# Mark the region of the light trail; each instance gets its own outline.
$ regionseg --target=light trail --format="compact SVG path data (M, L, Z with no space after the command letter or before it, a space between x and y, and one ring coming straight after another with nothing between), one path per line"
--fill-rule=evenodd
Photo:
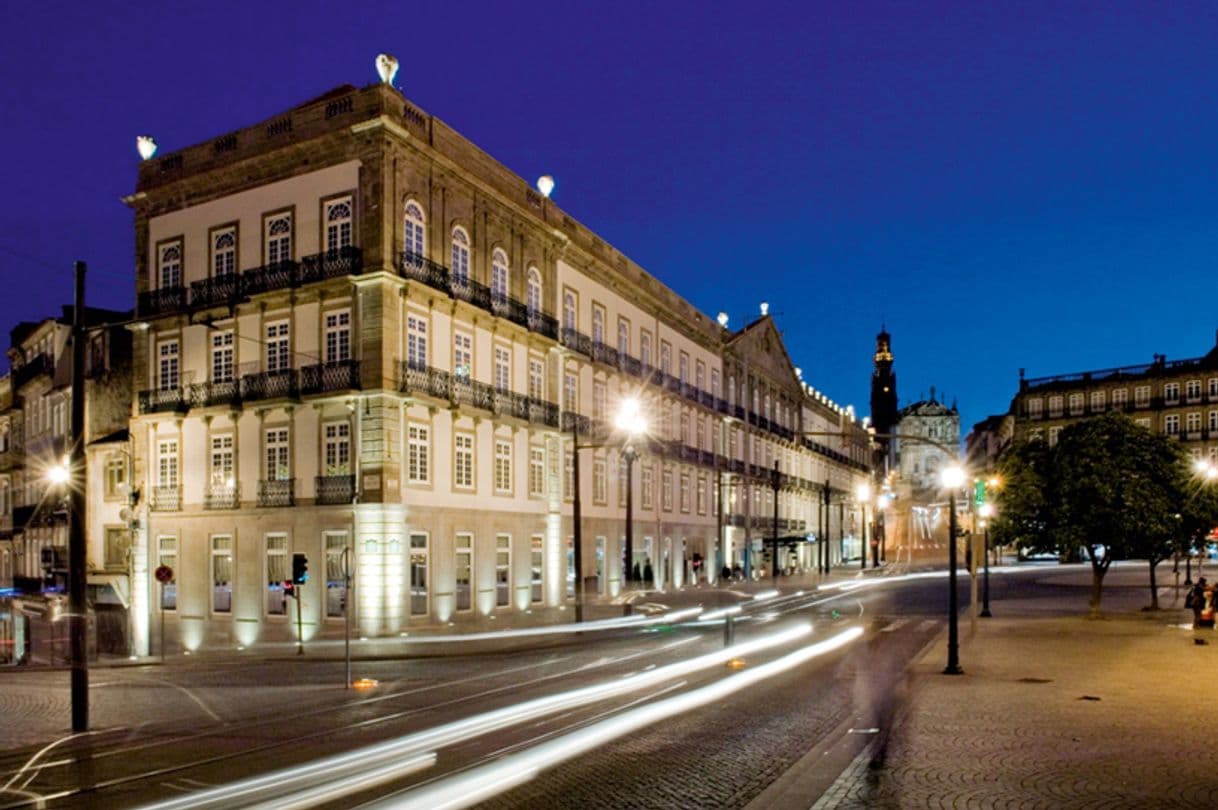
M693 607L655 616L636 615L578 623L570 623L519 629L460 634L408 637L401 639L405 644L454 643L482 640L498 640L525 637L592 632L666 624L678 623L698 615L702 612L702 607Z
M376 810L451 810L470 806L530 780L543 770L592 750L610 741L660 721L712 703L844 646L862 635L862 627L853 627L837 635L755 668L687 693L634 709L462 773L441 779L428 785L374 802L364 807Z
M721 665L733 658L792 642L811 634L811 624L804 624L686 660L623 678L527 701L460 720L368 747L146 806L145 810L185 810L189 808L228 808L262 802L291 793L320 788L322 774L329 781L341 781L353 778L352 768L362 775L369 769L396 758L413 756L455 744L538 717L637 691L705 669Z

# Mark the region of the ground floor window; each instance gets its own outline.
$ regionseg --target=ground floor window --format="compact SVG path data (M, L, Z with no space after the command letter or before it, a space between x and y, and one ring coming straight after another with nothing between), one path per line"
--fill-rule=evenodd
M287 563L288 539L284 534L266 535L266 611L269 616L286 615L286 598L283 582L290 577Z
M347 593L347 570L346 566L350 564L348 560L344 560L344 552L348 549L349 540L346 532L329 532L324 534L326 586L326 615L331 618L345 616Z
M428 536L424 534L410 534L410 615L415 616L425 616L428 612Z
M233 562L232 547L232 537L226 535L211 537L211 553L213 589L212 608L214 613L231 613L231 607Z
M530 565L531 569L531 602L540 603L544 600L543 583L544 559L544 541L542 536L534 535L531 539Z
M456 610L461 611L467 611L472 608L473 574L473 534L463 533L456 536L455 560Z
M511 535L499 534L496 538L496 607L510 606L511 602Z
M161 584L161 591L160 606L162 610L176 610L176 595L177 585L176 581L177 569L177 537L158 537L158 566L164 566L171 570L172 576L169 581Z

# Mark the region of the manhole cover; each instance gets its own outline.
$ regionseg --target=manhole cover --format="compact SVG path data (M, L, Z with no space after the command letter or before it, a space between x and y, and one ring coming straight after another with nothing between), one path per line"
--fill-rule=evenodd
M1052 679L1029 677L1019 678L1017 682L1035 684L1042 684L1051 683Z

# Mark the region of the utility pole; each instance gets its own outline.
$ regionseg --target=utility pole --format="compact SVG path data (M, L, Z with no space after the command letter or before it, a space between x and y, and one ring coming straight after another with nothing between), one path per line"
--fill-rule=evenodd
M773 538L772 561L772 577L774 584L777 584L779 567L778 562L778 534L780 482L779 461L775 459L772 472L773 502Z
M71 671L70 680L72 729L74 733L86 732L89 726L87 642L86 559L85 516L86 470L84 452L85 391L84 374L85 350L85 262L78 260L75 264L75 295L71 336L72 344L69 479L69 532L68 536L69 590L69 607L71 634Z
M572 430L573 500L573 564L575 571L574 589L575 609L575 620L578 624L583 621L583 595L581 502L579 444L579 414L571 413Z

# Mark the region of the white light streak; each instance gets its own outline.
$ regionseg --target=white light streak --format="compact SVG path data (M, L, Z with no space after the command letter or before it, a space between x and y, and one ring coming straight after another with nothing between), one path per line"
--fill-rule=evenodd
M568 623L536 627L463 634L436 635L432 636L418 635L403 639L405 643L422 644L434 642L444 643L550 635L578 632L580 633L676 623L698 616L702 611L702 607L693 607L655 616L636 615L578 623Z

